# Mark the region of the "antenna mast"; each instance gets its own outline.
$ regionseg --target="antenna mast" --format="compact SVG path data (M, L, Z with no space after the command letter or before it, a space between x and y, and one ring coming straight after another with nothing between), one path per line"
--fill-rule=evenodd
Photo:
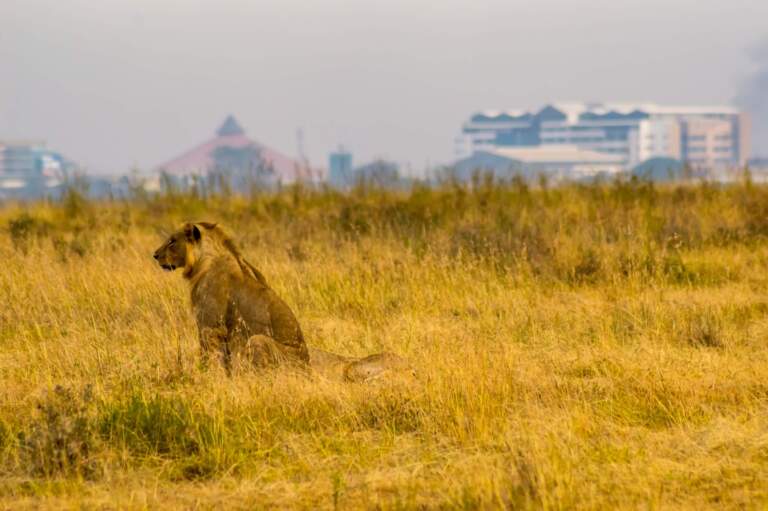
M301 179L308 178L312 178L308 159L305 152L305 144L303 128L299 127L296 132L297 150L301 168L299 170L297 177Z

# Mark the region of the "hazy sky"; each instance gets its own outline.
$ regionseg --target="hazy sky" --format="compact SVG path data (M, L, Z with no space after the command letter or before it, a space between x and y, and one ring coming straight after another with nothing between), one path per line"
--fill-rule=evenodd
M757 65L748 52L768 35L768 1L764 0L390 0L386 1L108 0L0 0L0 139L39 138L95 172L122 172L134 165L148 170L210 136L227 113L234 113L251 137L294 156L297 128L303 128L307 153L313 163L325 166L328 152L341 142L353 151L357 164L377 155L410 162L414 169L450 160L461 123L474 111L487 108L535 107L552 100L635 100L690 104L731 103Z

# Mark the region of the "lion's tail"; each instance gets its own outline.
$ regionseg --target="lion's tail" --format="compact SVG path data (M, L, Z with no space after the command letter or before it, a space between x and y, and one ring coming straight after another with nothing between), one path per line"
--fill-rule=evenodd
M360 358L347 357L309 346L310 367L315 371L324 376L335 379L340 379L344 381L364 383L391 377L402 377L413 378L416 374L410 363L405 359L393 353L386 352L375 354Z

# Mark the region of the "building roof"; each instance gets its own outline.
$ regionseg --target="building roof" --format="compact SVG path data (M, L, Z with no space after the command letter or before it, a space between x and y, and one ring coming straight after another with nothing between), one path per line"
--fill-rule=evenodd
M395 162L386 160L381 158L378 158L374 160L356 167L352 170L356 174L361 174L375 172L381 172L398 173L400 168L399 164Z
M625 162L622 155L605 153L583 149L573 145L543 145L541 146L519 147L502 147L486 151L495 155L525 163L577 163L592 164L596 163L605 164L621 164Z
M177 157L158 166L158 170L174 175L198 175L206 173L214 167L214 152L221 147L241 148L248 147L254 147L259 150L259 154L266 164L274 170L275 177L285 182L294 182L302 178L306 179L313 177L315 171L307 165L280 152L249 138L235 118L230 114L217 131L215 137L192 148Z
M227 117L221 127L216 132L218 136L223 136L244 135L245 133L241 126L231 114L227 116Z
M683 162L674 158L662 157L656 157L645 161L639 164L632 169L632 175L641 178L656 181L675 180L682 176L685 166Z
M601 153L583 149L570 145L548 146L502 148L476 151L473 155L455 162L451 169L452 176L462 180L470 179L477 172L489 172L499 178L505 179L517 176L532 178L538 175L545 174L561 178L580 179L601 174L615 174L623 169L624 159L621 155Z
M654 114L675 115L709 115L713 114L726 115L738 115L742 111L737 107L721 105L707 106L672 106L650 105L650 108L647 109L648 113Z
M583 102L569 101L567 102L556 102L545 106L534 114L523 110L486 110L474 115L471 119L476 122L493 121L530 120L534 117L542 117L546 120L566 120L570 123L575 123L581 119L612 118L635 118L653 115L734 115L741 113L738 108L731 106L716 105L710 106L692 106L660 105L649 102Z

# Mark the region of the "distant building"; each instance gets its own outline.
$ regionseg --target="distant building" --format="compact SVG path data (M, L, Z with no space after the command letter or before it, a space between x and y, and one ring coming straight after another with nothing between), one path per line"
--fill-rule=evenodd
M477 172L490 174L499 179L510 179L516 176L529 179L545 176L556 179L572 179L589 178L598 175L615 175L623 170L623 159L621 155L581 149L573 145L555 145L551 146L517 147L503 147L477 151L471 156L460 160L450 169L459 180L468 180Z
M267 146L249 138L234 117L230 115L216 132L213 138L158 166L158 170L171 178L184 182L202 179L216 181L218 177L226 178L231 186L238 189L249 184L258 184L270 185L278 183L291 183L302 180L313 181L318 179L320 171Z
M768 182L768 158L762 158L758 157L750 160L748 167L752 176L755 181L764 182Z
M352 183L354 184L363 182L380 186L394 186L400 183L400 166L394 162L382 159L377 159L373 161L355 168L352 173Z
M492 151L500 149L525 147L574 145L580 149L618 156L624 168L632 168L644 161L655 158L672 158L696 167L735 167L744 165L750 153L750 124L746 115L733 107L669 107L647 104L559 103L546 106L537 112L509 111L488 111L475 114L463 125L462 132L456 143L457 156L464 159L477 151Z
M17 198L28 199L49 196L56 196L60 194L64 186L68 173L74 170L74 164L63 157L60 153L52 151L46 148L44 142L30 141L4 142L0 141L0 198Z
M337 186L345 186L351 184L353 179L353 161L352 154L344 149L342 146L336 151L331 153L329 157L329 168L328 179L330 185Z
M659 182L670 181L675 181L687 178L703 177L707 176L696 173L679 160L677 159L661 157L655 157L644 161L631 170L631 175L639 179Z

